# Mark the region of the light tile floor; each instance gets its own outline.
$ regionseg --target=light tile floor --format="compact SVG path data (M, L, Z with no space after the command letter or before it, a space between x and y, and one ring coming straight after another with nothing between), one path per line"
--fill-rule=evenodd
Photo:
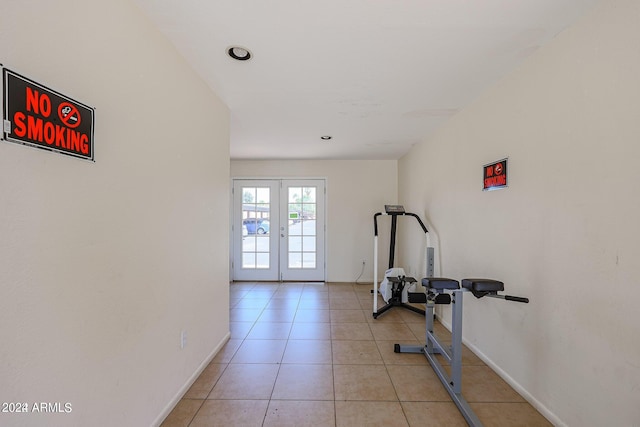
M161 427L229 426L466 426L465 422L423 355L419 354L395 354L394 343L413 344L424 343L424 317L402 308L394 308L376 319L372 318L372 297L369 286L349 283L231 283L230 288L230 320L231 338L203 372L163 423ZM551 426L549 422L465 346L463 357L463 394L485 426ZM436 333L444 339L451 334L437 322Z

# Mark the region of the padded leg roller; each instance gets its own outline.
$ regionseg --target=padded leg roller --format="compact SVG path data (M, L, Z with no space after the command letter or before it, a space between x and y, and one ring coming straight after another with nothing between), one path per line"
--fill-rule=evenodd
M422 285L429 289L433 289L438 291L459 289L459 283L457 280L446 278L422 278Z
M419 292L415 293L409 292L408 295L408 301L411 303L426 303L427 301L426 294L422 292Z
M487 295L497 294L497 292L504 290L504 283L500 281L489 279L462 279L462 287L467 289L471 291L476 298L480 298Z

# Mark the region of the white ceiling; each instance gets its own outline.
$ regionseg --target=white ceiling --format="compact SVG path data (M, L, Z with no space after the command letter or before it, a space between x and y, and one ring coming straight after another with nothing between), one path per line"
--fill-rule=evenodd
M231 112L231 156L235 159L397 159L407 152L412 145L426 138L444 122L592 7L598 0L214 0L134 0L151 20L227 105ZM233 45L244 46L252 52L253 58L243 63L226 56L226 48ZM329 134L334 138L327 143L319 138Z

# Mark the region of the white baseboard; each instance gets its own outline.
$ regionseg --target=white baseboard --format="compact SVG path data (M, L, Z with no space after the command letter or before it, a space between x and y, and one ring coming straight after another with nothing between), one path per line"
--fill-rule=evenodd
M159 426L175 407L200 375L222 348L226 344L232 334L228 332L219 343L205 359L188 379L184 385L182 386L174 397L166 406L153 423L152 426Z
M537 410L551 423L556 427L567 427L567 425L563 422L548 408L533 396L516 381L489 358L474 345L468 341L463 337L462 342L476 355L528 402ZM450 322L445 322L439 314L437 318L444 327L451 331L452 326Z

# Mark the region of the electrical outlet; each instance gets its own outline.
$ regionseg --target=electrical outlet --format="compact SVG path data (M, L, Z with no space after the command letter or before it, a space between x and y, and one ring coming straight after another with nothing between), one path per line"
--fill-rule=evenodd
M181 331L180 340L180 348L183 349L186 347L187 341L187 332L184 330Z

